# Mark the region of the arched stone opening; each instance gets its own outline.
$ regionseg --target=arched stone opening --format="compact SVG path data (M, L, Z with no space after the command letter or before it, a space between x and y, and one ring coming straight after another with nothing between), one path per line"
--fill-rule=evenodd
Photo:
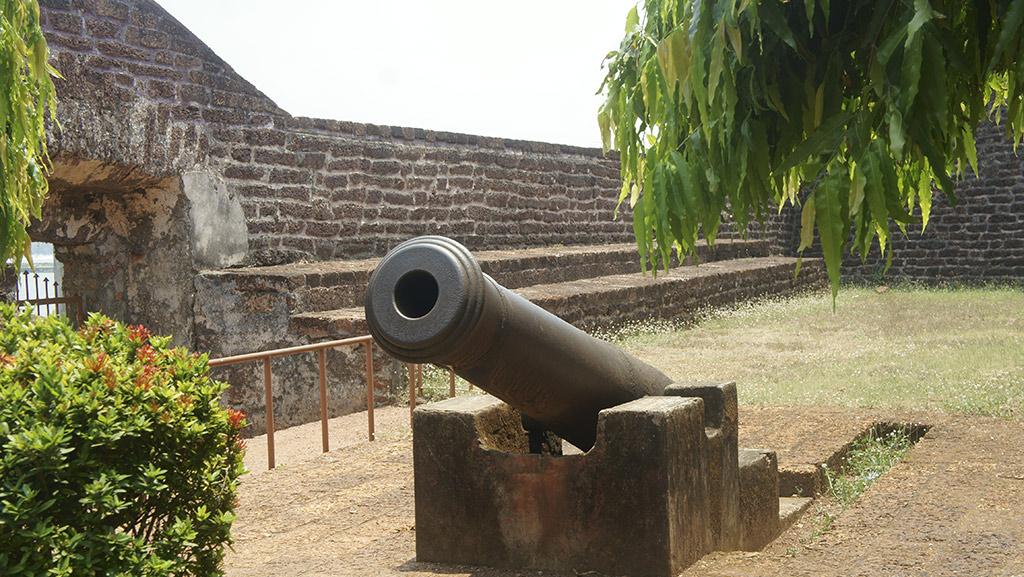
M89 161L58 161L51 176L51 193L44 207L41 220L33 224L30 231L34 240L53 243L55 256L63 265L64 292L81 296L88 312L100 312L122 321L143 324L160 334L173 335L176 344L190 346L192 342L192 309L195 267L192 251L192 227L189 216L190 203L183 192L181 177L153 178L132 168Z

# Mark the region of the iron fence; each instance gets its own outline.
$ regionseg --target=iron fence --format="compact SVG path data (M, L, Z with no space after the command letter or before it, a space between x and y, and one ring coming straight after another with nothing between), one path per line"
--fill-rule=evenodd
M15 301L18 305L31 307L38 316L62 316L68 318L78 327L83 323L85 314L84 304L80 295L61 294L61 283L46 276L24 270L15 286Z

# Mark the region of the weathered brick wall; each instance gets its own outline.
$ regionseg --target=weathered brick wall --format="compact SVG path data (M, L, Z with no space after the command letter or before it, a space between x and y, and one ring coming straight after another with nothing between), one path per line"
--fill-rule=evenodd
M228 126L218 129L215 151L227 158L223 174L241 198L249 221L251 262L282 262L304 258L327 259L380 255L399 242L418 234L439 234L454 237L474 249L628 241L631 237L627 221L613 219L618 178L617 162L592 149L330 121L278 117L273 129L250 129Z
M214 54L209 48L153 1L145 0L40 0L43 27L52 52L51 62L65 78L57 81L61 130L52 130L51 147L59 171L62 163L96 162L138 177L161 178L209 161L209 124L241 122L255 126L270 124L273 115L282 115L282 111Z
M381 255L397 242L414 235L432 233L451 235L474 249L624 241L630 238L628 218L613 220L617 184L617 162L592 149L411 129L291 117L236 73L171 16L151 0L42 0L44 27L53 50L53 63L67 79L58 82L62 131L53 131L52 143L58 167L54 181L81 185L80 178L63 175L84 162L94 174L89 184L110 188L148 184L200 165L225 179L229 193L242 205L246 219L249 264Z
M923 234L917 226L909 229L907 238L897 235L893 242L894 259L886 278L903 279L924 282L1002 282L1019 283L1024 281L1024 158L1014 154L1003 127L987 124L981 127L977 139L980 176L967 178L957 186L959 202L952 207L942 193L935 193L932 214ZM846 273L852 278L871 281L878 278L885 263L874 257L864 266L855 258L846 260Z

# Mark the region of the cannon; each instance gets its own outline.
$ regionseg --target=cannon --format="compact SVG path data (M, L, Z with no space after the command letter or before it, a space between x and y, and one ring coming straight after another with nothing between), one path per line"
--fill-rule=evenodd
M399 245L382 260L370 278L365 304L366 316L370 331L381 347L392 356L410 363L430 363L450 367L461 377L520 411L523 416L587 452L594 445L599 411L646 396L660 395L671 380L658 370L602 340L593 337L502 286L482 272L478 263L464 246L446 237L422 236Z
M365 300L366 319L376 343L389 354L405 362L445 365L490 395L474 395L418 406L413 415L413 443L417 561L530 569L573 570L655 577L673 576L711 550L758 549L779 532L778 471L772 451L738 449L737 391L733 383L674 383L657 369L574 327L493 281L463 245L442 236L424 236L402 243L385 256L371 276ZM562 456L560 450L536 450L542 446L560 446L563 438L584 452Z

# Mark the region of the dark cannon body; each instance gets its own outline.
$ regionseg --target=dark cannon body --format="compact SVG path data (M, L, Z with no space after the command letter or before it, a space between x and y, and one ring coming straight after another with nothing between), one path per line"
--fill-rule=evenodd
M373 337L390 354L403 361L448 366L463 378L519 410L522 415L585 451L594 445L600 411L646 396L660 395L671 382L663 373L601 340L595 338L501 286L483 272L471 253L462 245L446 237L426 236L407 241L388 253L371 276L365 302L366 316Z
M458 397L418 407L413 416L413 454L416 513L416 561L572 572L588 571L642 577L673 577L711 550L760 549L780 531L777 457L771 451L738 449L738 405L734 382L671 383L669 377L606 342L590 336L503 287L485 274L466 248L447 238L427 235L399 245L383 259L371 277L365 303L368 325L378 345L405 362L448 365L464 378L491 394ZM584 454L557 456L561 445L549 432L585 450Z

